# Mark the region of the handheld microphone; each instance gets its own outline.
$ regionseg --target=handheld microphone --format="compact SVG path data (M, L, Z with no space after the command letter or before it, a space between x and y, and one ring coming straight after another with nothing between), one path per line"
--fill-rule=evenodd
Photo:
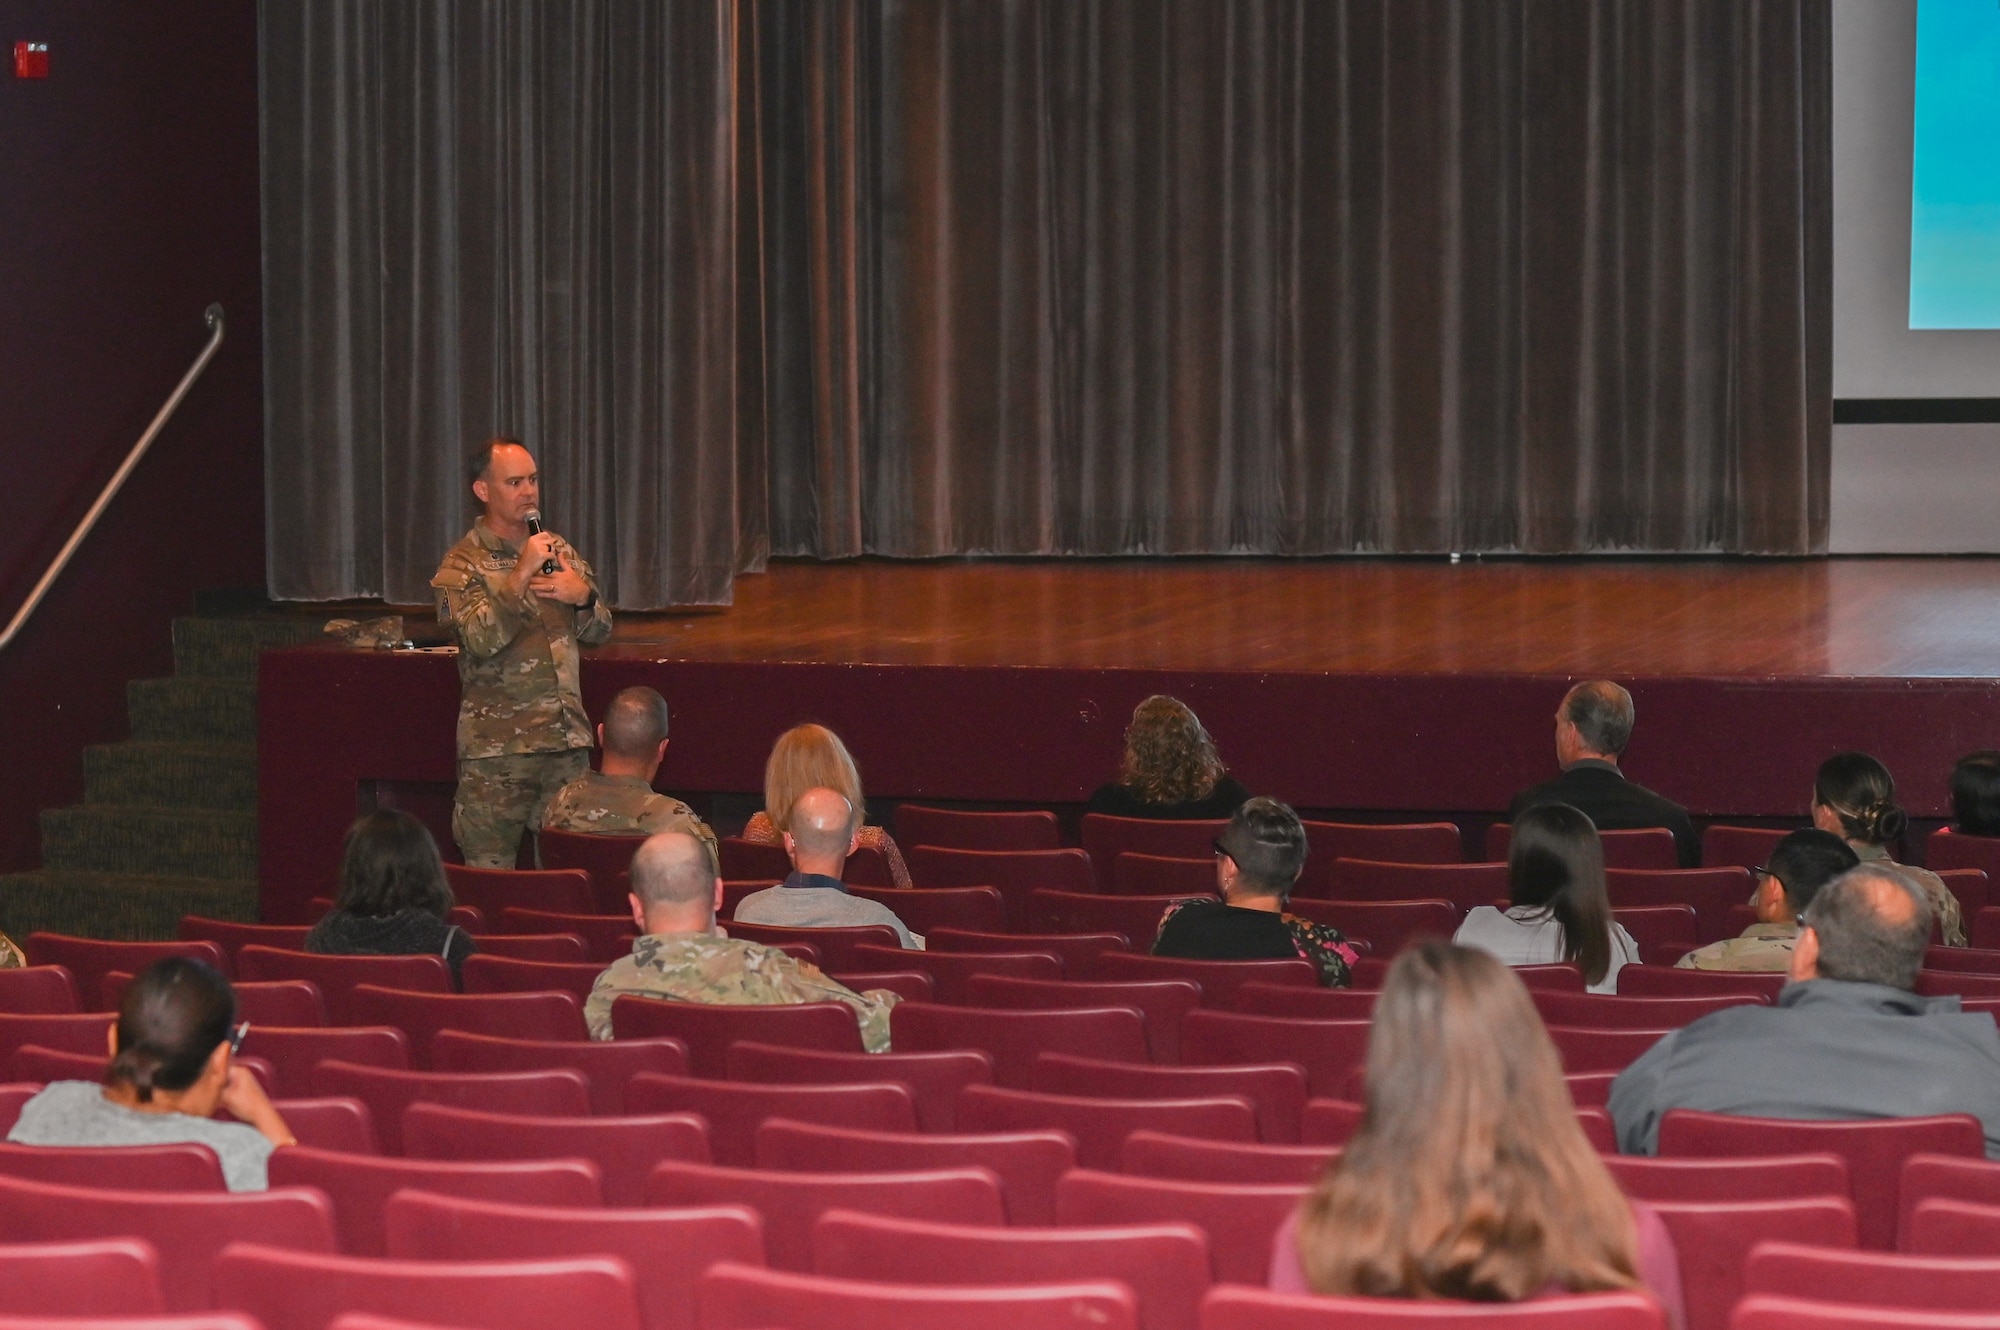
M544 528L539 510L531 508L524 517L531 536L542 534ZM560 564L552 558L545 561L540 571L543 576L553 575L560 570Z

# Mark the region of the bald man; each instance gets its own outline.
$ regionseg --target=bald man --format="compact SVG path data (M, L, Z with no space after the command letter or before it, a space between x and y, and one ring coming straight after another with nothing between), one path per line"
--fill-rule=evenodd
M590 1036L603 1041L612 1038L612 1006L617 997L632 996L687 1002L745 1005L773 1005L839 1001L855 1010L864 1047L872 1053L888 1050L889 1015L898 997L885 989L856 992L825 976L817 967L769 946L725 936L717 929L716 912L722 901L722 884L705 844L688 833L670 832L650 837L636 852L631 869L631 910L641 933L630 956L614 962L598 977L584 1009Z
M1553 803L1569 804L1585 813L1600 831L1660 827L1672 832L1681 867L1700 866L1700 844L1686 809L1625 777L1619 762L1633 732L1636 712L1629 692L1610 680L1590 680L1571 687L1555 714L1555 749L1562 775L1518 793L1509 805L1508 819L1513 822L1528 807Z
M2000 1158L2000 1033L1991 1014L1963 1012L1957 997L1925 998L1913 993L1932 927L1931 909L1921 890L1895 868L1863 863L1822 886L1801 915L1786 985L1774 1006L1744 1006L1716 1012L1665 1036L1615 1080L1609 1102L1622 1152L1655 1154L1661 1116L1675 1108L1752 1116L1800 1119L1869 1119L1969 1113L1984 1122L1988 1157Z
M744 923L796 927L841 927L882 924L894 929L904 949L921 949L924 941L912 933L893 911L881 903L849 894L841 878L846 862L858 843L858 817L846 798L838 792L824 787L807 790L794 802L790 816L791 830L782 836L795 870L778 886L753 893L739 902L733 916Z

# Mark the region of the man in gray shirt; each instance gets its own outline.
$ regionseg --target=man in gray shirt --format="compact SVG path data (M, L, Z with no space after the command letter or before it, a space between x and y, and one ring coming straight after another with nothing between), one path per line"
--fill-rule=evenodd
M1988 1157L2000 1158L2000 1031L1989 1014L1964 1012L1957 997L1925 998L1913 993L1932 927L1932 912L1921 890L1892 866L1864 863L1823 886L1802 915L1785 986L1774 1007L1746 1006L1716 1012L1665 1036L1615 1080L1609 1102L1621 1152L1655 1154L1661 1117L1672 1108L1787 1119L1869 1119L1969 1113L1984 1122Z
M849 895L840 875L857 842L857 815L845 797L830 788L812 788L800 796L791 808L783 841L795 870L781 885L751 894L738 903L733 919L748 924L796 927L840 927L883 924L894 929L904 949L922 949L923 941L909 930L891 909L875 901Z

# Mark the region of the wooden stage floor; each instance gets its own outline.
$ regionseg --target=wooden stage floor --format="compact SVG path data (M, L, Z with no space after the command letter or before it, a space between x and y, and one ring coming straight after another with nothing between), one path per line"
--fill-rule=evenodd
M733 607L674 614L622 615L613 642L593 655L679 661L1424 674L1600 674L1635 677L1972 678L2000 676L2000 558L1800 560L1344 560L1009 561L773 563L767 573L741 577Z

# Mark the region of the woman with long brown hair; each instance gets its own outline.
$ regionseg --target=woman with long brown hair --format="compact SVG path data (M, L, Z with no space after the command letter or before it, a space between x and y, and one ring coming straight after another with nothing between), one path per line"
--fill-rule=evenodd
M1639 959L1636 942L1611 916L1599 833L1587 815L1567 804L1545 804L1529 808L1515 820L1509 852L1510 905L1505 911L1484 905L1469 911L1454 940L1487 951L1509 965L1576 963L1592 993L1615 994L1619 969Z
M742 839L761 844L781 845L788 829L792 805L808 790L825 788L839 792L859 815L865 817L866 803L856 762L838 735L822 725L808 723L793 727L778 738L768 759L765 774L765 809L752 816L742 833ZM874 848L885 857L895 888L908 888L913 884L898 847L882 826L860 825L857 834L857 848Z
M1227 819L1251 796L1249 790L1225 769L1211 737L1191 709L1174 697L1156 694L1138 704L1126 733L1119 781L1101 786L1090 798L1086 811L1117 816L1169 820Z
M1662 1304L1675 1327L1684 1323L1678 1266L1671 1240L1658 1216L1621 1193L1578 1124L1556 1051L1524 987L1506 966L1482 951L1429 939L1409 945L1394 962L1375 1006L1366 1065L1366 1106L1360 1128L1277 1237L1269 1283L1277 1291L1507 1303L1555 1293L1646 1289Z

